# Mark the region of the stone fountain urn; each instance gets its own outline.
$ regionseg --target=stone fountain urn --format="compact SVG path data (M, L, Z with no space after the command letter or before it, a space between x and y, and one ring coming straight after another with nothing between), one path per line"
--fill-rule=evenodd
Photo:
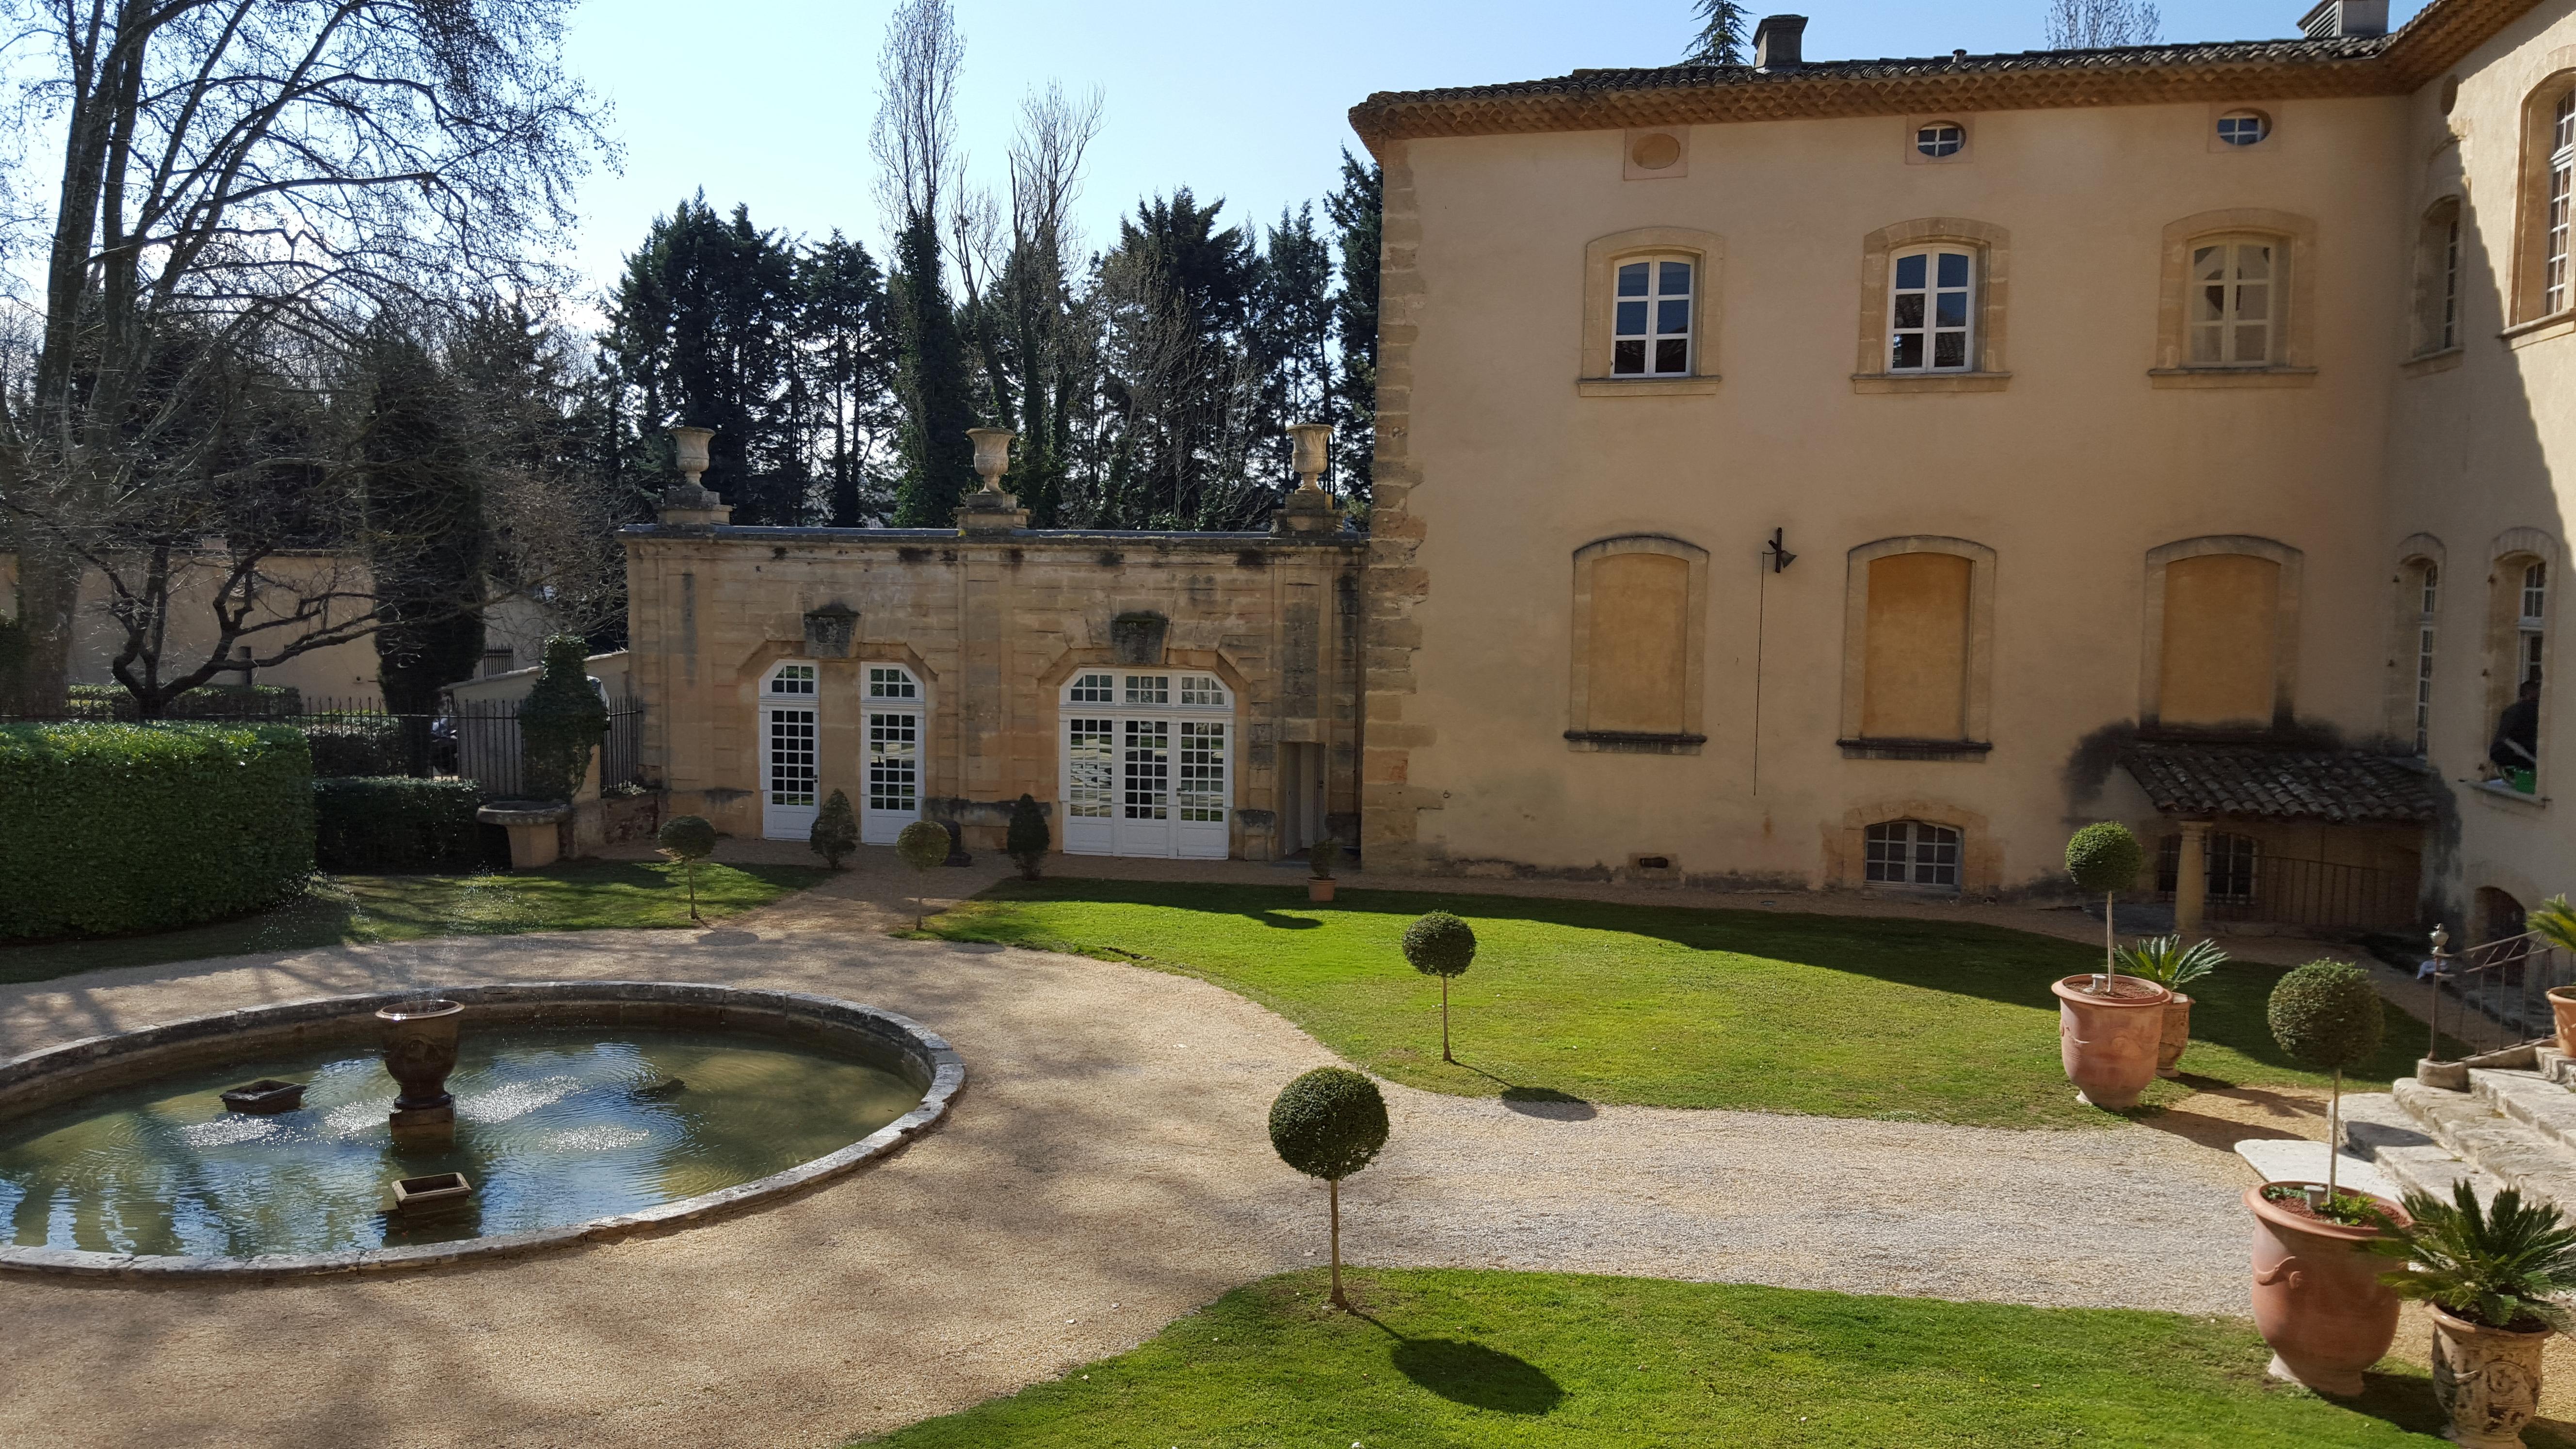
M444 999L417 999L380 1009L374 1015L385 1024L384 1064L401 1088L388 1121L397 1150L438 1150L453 1145L455 1107L443 1084L457 1062L462 1006Z

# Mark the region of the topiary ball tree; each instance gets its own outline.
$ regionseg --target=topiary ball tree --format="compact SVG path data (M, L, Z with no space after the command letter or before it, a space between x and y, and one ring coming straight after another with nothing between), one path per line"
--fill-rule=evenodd
M918 820L904 827L896 839L897 856L916 871L916 932L922 928L924 909L920 885L923 873L946 862L951 848L950 837L944 825L928 820Z
M853 809L845 791L834 789L820 810L809 834L809 847L823 857L831 869L840 869L844 858L855 850L859 842L859 826Z
M2103 894L2105 901L2105 970L2101 991L2108 995L2114 982L2116 942L2113 921L2113 901L2117 892L2134 884L2144 863L2144 852L2134 834L2118 822L2098 822L2076 832L2066 846L2066 867L2077 889L2087 894Z
M579 635L554 635L546 641L542 674L518 708L522 788L533 800L570 801L585 779L593 751L608 728L608 709L586 674L585 642Z
M711 855L717 840L717 833L709 821L693 814L672 818L660 828L657 837L658 845L665 856L683 865L688 888L690 917L694 921L702 921L695 900L695 873L699 862Z
M1406 959L1419 972L1440 977L1442 986L1443 1061L1454 1063L1450 1043L1449 1010L1449 980L1467 971L1477 948L1476 936L1465 921L1447 912L1435 912L1418 919L1406 931L1401 944Z
M1331 1304L1347 1311L1350 1306L1343 1292L1339 1259L1338 1182L1366 1166L1384 1146L1390 1132L1384 1097L1370 1077L1344 1067L1317 1068L1293 1080L1275 1099L1267 1122L1273 1147L1282 1160L1295 1171L1327 1181L1330 1212Z
M1050 833L1044 811L1031 794L1023 793L1013 805L1006 832L1005 853L1018 865L1023 880L1039 880L1042 862L1051 845Z
M2286 973L2272 990L2267 1009L2267 1022L2278 1045L2303 1066L2332 1073L2328 1143L2340 1143L2339 1106L2342 1071L2370 1059L2380 1047L2384 1029L2384 1003L2367 968L2348 962L2319 959ZM2329 1151L2328 1188L2335 1189L2338 1152Z

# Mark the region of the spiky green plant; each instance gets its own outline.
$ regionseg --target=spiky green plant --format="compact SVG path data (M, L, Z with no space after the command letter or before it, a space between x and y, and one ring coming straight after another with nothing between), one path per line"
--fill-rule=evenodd
M2491 1328L2527 1330L2541 1325L2565 1333L2576 1325L2560 1298L2576 1289L2576 1227L2566 1223L2559 1207L2543 1202L2526 1202L2517 1189L2505 1188L2483 1209L2466 1179L2456 1182L2450 1203L2418 1190L2407 1194L2403 1204L2412 1224L2401 1226L2382 1216L2383 1237L2370 1245L2373 1251L2406 1263L2381 1278L2401 1298L2431 1302L2457 1317Z
M2115 950L2115 959L2125 972L2174 990L2210 975L2229 959L2214 941L2204 939L2184 947L2179 934L2147 939Z
M2576 907L2572 907L2568 897L2564 893L2545 899L2540 907L2528 913L2525 928L2560 948L2576 954Z

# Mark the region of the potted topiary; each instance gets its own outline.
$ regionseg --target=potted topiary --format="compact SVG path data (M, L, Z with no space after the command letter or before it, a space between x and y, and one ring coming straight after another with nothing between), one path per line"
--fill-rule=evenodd
M2570 1314L2556 1299L2576 1288L2576 1234L2555 1205L2526 1203L2517 1189L2506 1188L2484 1210L2466 1179L2456 1182L2450 1203L2419 1191L2405 1196L2406 1223L2391 1222L2372 1251L2408 1264L2382 1276L2397 1297L2430 1303L2434 1327L2432 1366L2436 1395L2450 1422L2444 1437L2474 1449L2503 1449L2521 1444L2520 1433L2537 1411L2545 1341L2551 1332L2571 1329Z
M690 919L702 921L695 902L695 876L698 863L712 853L718 837L710 822L699 815L676 816L660 828L657 837L660 853L683 866L688 891Z
M950 834L943 824L927 820L917 820L904 827L896 839L897 856L916 871L916 932L922 928L924 908L921 880L927 871L946 863L952 847Z
M2576 907L2571 907L2568 897L2563 894L2547 899L2525 919L2526 928L2549 944L2576 956ZM2576 987L2561 986L2549 989L2546 994L2552 1009L2558 1051L2576 1056Z
M850 801L843 790L834 789L820 810L809 833L809 847L824 857L829 868L839 870L844 858L859 845L859 828Z
M1439 976L1442 984L1443 1062L1452 1062L1449 1025L1449 981L1469 968L1478 945L1473 931L1465 921L1447 912L1432 912L1413 923L1402 937L1402 950L1409 963L1421 973Z
M1006 829L1005 852L1018 866L1023 880L1034 881L1039 880L1042 862L1050 847L1050 831L1043 811L1031 794L1023 793L1013 805Z
M2127 1110L2154 1079L2169 990L2155 982L2118 974L2112 908L2116 892L2133 884L2143 863L2143 853L2134 835L2116 822L2101 822L2077 831L2066 848L2068 873L2079 890L2105 899L2105 972L2058 979L2051 987L2061 1006L2061 1058L2066 1073L2079 1088L2078 1100L2110 1110Z
M1309 1071L1291 1082L1276 1098L1267 1121L1274 1150L1292 1170L1327 1181L1330 1219L1331 1304L1348 1312L1350 1306L1342 1289L1339 1254L1338 1182L1367 1165L1384 1145L1390 1130L1383 1094L1367 1076L1347 1068L1327 1067Z
M2164 987L2171 995L2163 1011L2161 1036L2156 1062L2156 1076L2167 1078L2179 1077L2178 1060L2188 1046L2192 999L2179 988L2207 976L2228 959L2213 941L2201 940L2185 948L2178 934L2146 940L2117 950L2116 959L2127 973Z
M2326 1183L2269 1182L2247 1190L2243 1202L2256 1221L2252 1299L2257 1326L2275 1354L2271 1372L2322 1393L2347 1396L2363 1391L2362 1371L2385 1355L2395 1335L2399 1298L2379 1277L2372 1246L2392 1226L2400 1230L2411 1221L2403 1207L2376 1197L2339 1189L2340 1073L2376 1053L2384 1028L2384 1006L2367 971L2348 962L2316 961L2291 971L2275 986L2266 1012L2270 1028L2280 1046L2304 1066L2332 1073Z
M1336 886L1334 874L1341 852L1340 842L1330 836L1314 842L1309 851L1310 879L1308 888L1310 903L1328 903L1334 901Z

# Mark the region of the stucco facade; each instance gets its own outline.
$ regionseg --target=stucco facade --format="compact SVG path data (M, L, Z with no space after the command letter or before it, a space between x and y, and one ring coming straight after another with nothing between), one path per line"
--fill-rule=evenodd
M1376 97L1353 113L1386 173L1380 432L1370 578L1363 853L1375 865L1482 872L1612 873L1797 887L1863 885L1866 828L1911 819L1958 831L1960 889L2046 888L2070 828L2096 818L2128 819L2152 840L2176 831L2117 762L2140 737L2249 739L2411 755L2416 621L2400 609L2402 541L2424 534L2447 551L2427 767L2446 817L2423 832L2244 826L2306 856L2410 874L2421 850L2433 910L2503 887L2526 904L2569 885L2576 831L2549 793L2576 739L2545 699L2539 788L2528 795L2476 783L2505 701L2485 576L2498 556L2563 563L2576 322L2521 326L2502 295L2532 207L2525 111L2576 70L2576 6L2441 2L2398 36L2204 56L2152 51L2089 76L1959 60L1606 78ZM1682 685L1693 727L1588 738L1579 716L1598 636L1582 556L1626 539L1706 556ZM1655 377L1611 374L1610 271L1628 257L1693 263L1690 366ZM1891 366L1893 257L1950 248L1973 260L1973 346L1954 369ZM2259 241L2272 295L2260 366L2202 366L2193 292L2219 246ZM2423 210L2448 194L2466 205L2455 344L2428 349L2420 335ZM1862 692L1930 649L1940 740L1870 741L1866 721L1927 713L1871 707ZM1955 600L1957 622L1929 644L1870 621L1869 583ZM2228 144L2217 122L2253 110L2266 122L2259 144ZM1936 158L1916 141L1936 121L1958 126L1962 144ZM1872 565L1929 550L1963 561L1906 572Z

